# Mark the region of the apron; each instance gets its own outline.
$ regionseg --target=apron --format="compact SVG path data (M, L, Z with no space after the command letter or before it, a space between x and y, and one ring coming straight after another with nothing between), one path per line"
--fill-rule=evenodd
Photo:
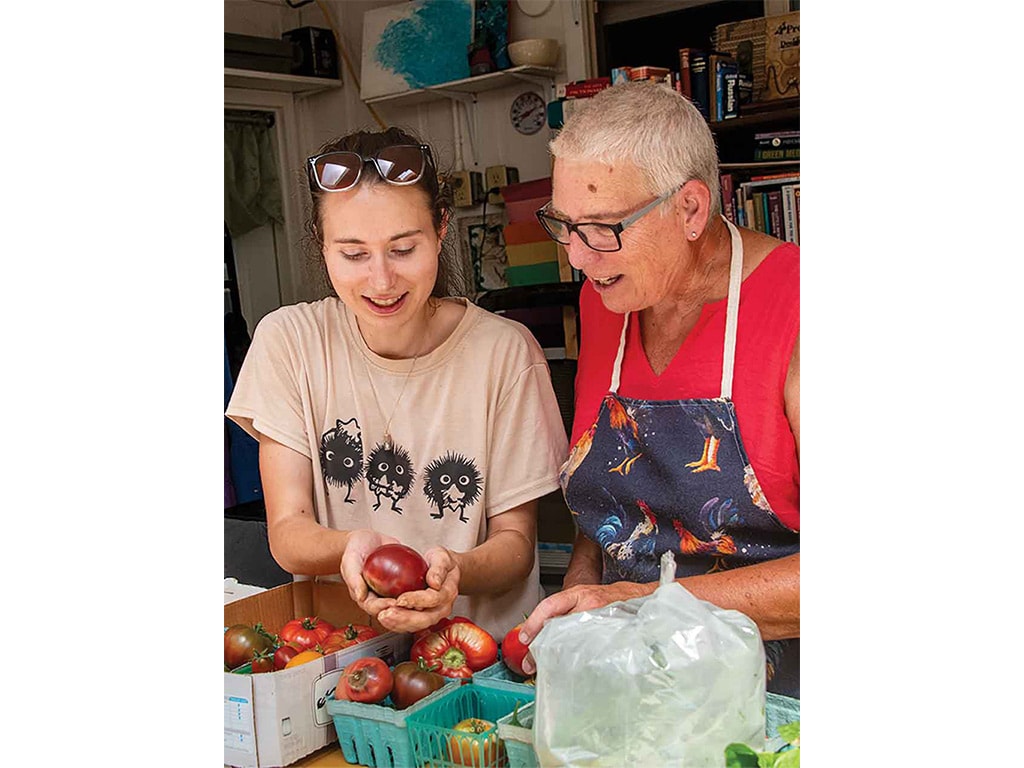
M578 439L561 471L560 481L567 504L581 530L602 549L603 584L623 580L645 584L659 580L660 555L672 549L677 563L676 578L719 571L780 558L799 552L799 534L778 521L760 487L741 440L731 393L744 250L738 229L725 219L731 235L732 249L726 320L721 396L713 399L644 400L623 397L617 393L630 316L626 313L609 389L593 425ZM769 691L799 698L799 639L765 642Z

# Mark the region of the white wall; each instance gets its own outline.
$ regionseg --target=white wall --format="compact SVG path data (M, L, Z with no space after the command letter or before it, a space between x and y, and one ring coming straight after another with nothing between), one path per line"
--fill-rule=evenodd
M479 94L476 106L477 137L475 158L471 147L465 108L458 107L458 127L451 100L408 106L382 104L374 107L383 123L411 129L434 147L440 167L483 171L487 166L503 164L517 167L522 181L549 176L550 162L546 145L551 136L546 128L531 136L522 136L512 127L508 112L514 98L526 90L534 90L549 101L554 93L526 82L520 82L501 89ZM318 2L295 9L261 0L225 0L225 32L276 38L289 29L305 26L335 27L358 79L361 60L362 23L365 10L396 4L394 0L323 0L331 19L327 19ZM295 98L297 151L303 156L313 154L324 142L357 129L380 129L379 123L359 97L359 88L340 52L343 87ZM584 20L580 16L593 0L556 0L544 14L535 18L524 15L513 0L509 3L510 40L548 36L562 41L558 79L579 79L588 75ZM291 288L282 285L283 301L289 302L313 297L305 285ZM306 190L299 183L292 194L303 195ZM291 245L295 255L301 251L298 242ZM297 207L304 214L305 202Z

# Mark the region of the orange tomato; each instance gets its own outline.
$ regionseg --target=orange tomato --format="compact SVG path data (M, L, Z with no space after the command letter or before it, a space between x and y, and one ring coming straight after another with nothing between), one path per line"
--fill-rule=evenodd
M503 756L503 742L498 741L495 724L486 720L471 717L463 720L454 726L454 730L467 733L467 735L456 734L448 737L449 757L453 764L465 766L492 766L498 764Z
M294 667L323 657L323 654L315 650L307 650L299 653L290 659L285 665L285 669Z

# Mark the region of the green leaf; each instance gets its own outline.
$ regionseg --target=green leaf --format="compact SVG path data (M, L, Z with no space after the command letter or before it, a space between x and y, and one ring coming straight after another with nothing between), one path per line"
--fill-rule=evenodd
M799 746L800 728L800 724L798 720L796 722L780 725L777 730L780 737L795 746Z
M773 768L799 768L800 764L800 750L798 747L780 753L776 753L777 758L773 764Z
M761 768L757 753L744 743L731 743L725 749L725 768Z

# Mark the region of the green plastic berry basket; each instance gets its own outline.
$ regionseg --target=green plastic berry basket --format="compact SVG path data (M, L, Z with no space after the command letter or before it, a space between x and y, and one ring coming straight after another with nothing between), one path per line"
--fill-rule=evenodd
M403 710L396 710L389 695L382 704L370 704L332 699L327 700L326 709L332 719L345 760L350 763L379 768L403 768L414 765L412 750L406 720L410 715L458 688L461 680L451 679L445 686Z
M533 726L536 702L532 701L520 707L517 714L520 726L511 725L512 712L497 721L498 734L503 741L509 768L539 768L539 760L533 745ZM778 735L777 726L799 721L800 717L800 700L768 692L766 696L766 749L773 751L779 749L784 743Z
M472 682L482 686L495 688L521 694L535 692L535 686L525 683L526 678L517 674L508 668L500 658L497 662L472 675Z
M533 745L533 734L534 702L532 701L519 707L518 711L504 716L497 721L498 732L499 736L504 742L509 768L539 768L539 760ZM512 724L513 714L517 716L520 725Z
M527 691L511 691L471 682L461 686L407 716L406 723L413 752L411 765L429 765L433 768L451 768L471 763L479 768L496 768L507 765L505 745L497 731L497 723L503 717L533 701L535 693L530 685ZM479 734L454 730L455 725L469 718L478 718L495 724L495 728Z

